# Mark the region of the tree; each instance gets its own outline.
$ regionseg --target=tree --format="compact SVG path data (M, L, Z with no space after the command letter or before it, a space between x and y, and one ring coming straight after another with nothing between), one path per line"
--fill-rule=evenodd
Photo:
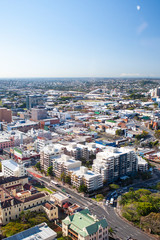
M141 224L142 228L154 234L160 235L160 213L150 213L150 214L146 216L141 218Z
M160 130L155 130L155 132L154 136L158 139L160 139Z
M137 211L139 215L144 216L148 215L151 211L152 213L152 210L154 210L154 208L152 204L148 202L139 202L138 204Z
M65 182L65 174L66 173L62 172L60 177L61 181Z
M87 193L87 186L83 184L81 184L79 188L79 192L82 192Z
M116 131L116 135L121 136L123 135L123 130L121 129L117 129Z
M2 163L0 161L0 173L2 170Z
M65 176L65 183L71 184L71 177L69 176Z
M37 162L35 166L39 171L41 169L40 162Z
M53 167L51 165L49 168L48 166L47 172L49 176L53 176Z
M119 189L119 185L115 184L111 184L109 185L110 189L117 190L115 189Z
M160 182L158 183L157 184L156 189L159 190L160 190Z
M99 203L99 201L103 201L104 198L103 194L98 194L96 195L96 199Z
M113 237L116 231L111 227L108 229L109 236Z
M157 108L158 107L158 103L155 102L154 104L154 108Z

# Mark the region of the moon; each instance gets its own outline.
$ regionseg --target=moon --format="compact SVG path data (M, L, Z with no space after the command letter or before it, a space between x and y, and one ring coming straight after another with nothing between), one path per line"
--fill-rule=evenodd
M138 4L137 7L138 12L141 8Z

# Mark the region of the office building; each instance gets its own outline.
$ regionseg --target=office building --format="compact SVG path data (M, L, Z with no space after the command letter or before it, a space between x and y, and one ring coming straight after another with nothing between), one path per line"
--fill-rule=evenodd
M153 89L150 90L151 96L151 97L155 98L159 98L160 96L160 87Z
M34 121L43 120L41 119L46 119L47 117L47 110L45 108L41 107L36 107L38 108L32 108L31 113L31 119Z
M40 95L29 95L27 96L26 97L26 105L27 109L30 109L39 105L43 105L43 97Z

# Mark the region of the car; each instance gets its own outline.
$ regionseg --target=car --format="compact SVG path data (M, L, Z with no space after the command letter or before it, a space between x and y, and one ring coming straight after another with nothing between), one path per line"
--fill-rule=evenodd
M111 206L114 202L114 198L111 198L110 202Z
M68 194L67 193L67 197L71 198L72 197Z
M106 200L106 204L108 207L109 201L109 200Z

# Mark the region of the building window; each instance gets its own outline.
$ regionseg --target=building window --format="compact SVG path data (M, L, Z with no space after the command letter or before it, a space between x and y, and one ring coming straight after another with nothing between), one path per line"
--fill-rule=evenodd
M7 213L5 213L5 216L7 216Z

